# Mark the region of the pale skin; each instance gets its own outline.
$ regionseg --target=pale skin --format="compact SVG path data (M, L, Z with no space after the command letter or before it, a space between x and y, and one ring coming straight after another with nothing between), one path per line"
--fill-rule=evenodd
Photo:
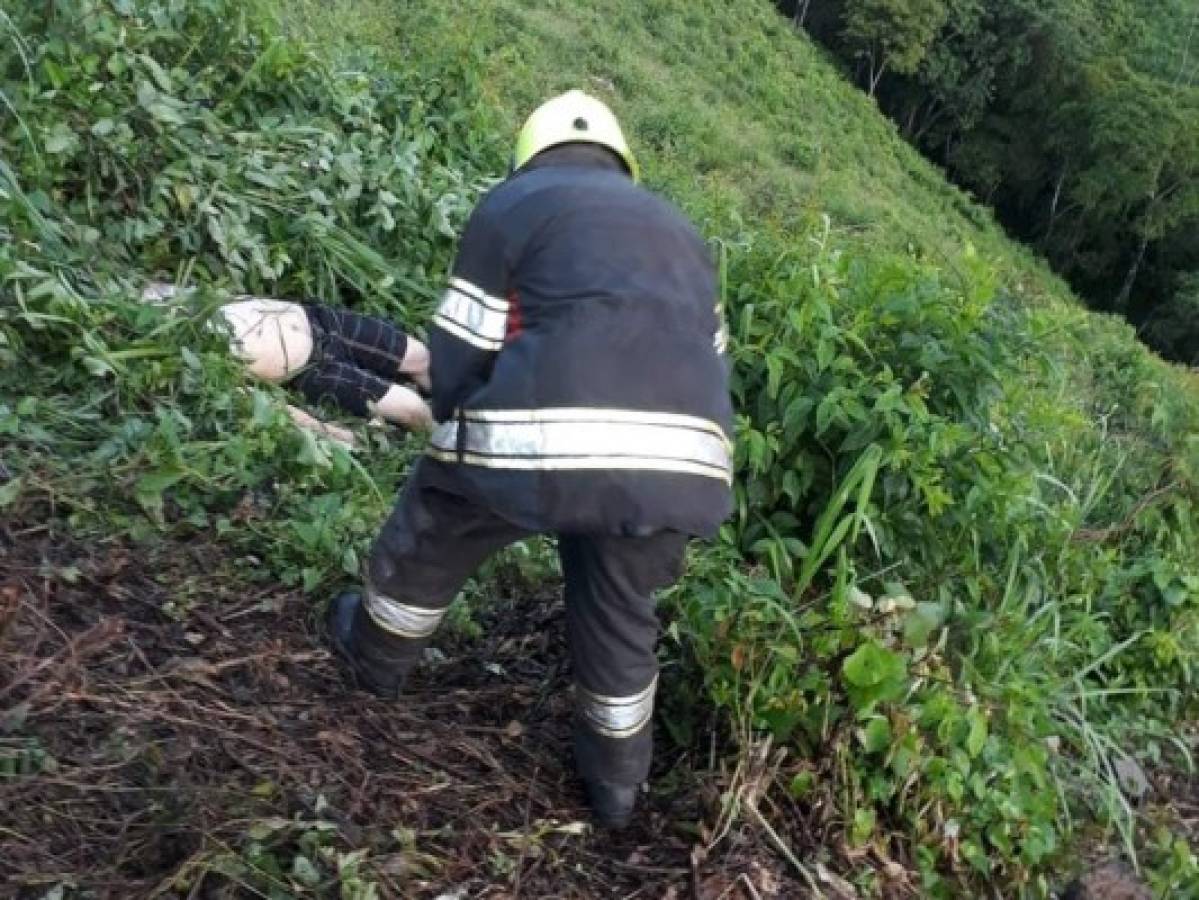
M273 383L282 383L299 373L311 360L314 347L311 325L300 304L275 299L244 296L221 307L218 312L231 331L234 350L254 376ZM369 405L376 421L386 421L414 430L429 430L433 424L431 412L420 394L405 386L394 383L380 400ZM410 336L399 369L426 392L430 387L430 355L426 345ZM147 285L141 298L148 303L163 303L191 291L171 284L154 282ZM289 412L304 428L319 421L289 405ZM319 423L329 430L336 427Z
M268 298L244 298L220 307L220 313L230 327L235 351L255 376L274 383L281 383L299 373L311 360L314 344L311 326L303 309L299 304ZM415 430L428 430L433 422L429 407L417 392L403 385L393 384L382 398L370 405L377 418ZM428 390L430 357L427 347L415 338L409 337L400 371L422 387Z

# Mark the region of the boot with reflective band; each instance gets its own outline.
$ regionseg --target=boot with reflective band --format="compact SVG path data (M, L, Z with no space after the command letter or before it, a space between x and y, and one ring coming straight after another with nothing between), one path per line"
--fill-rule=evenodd
M394 700L402 690L408 674L418 661L426 641L404 639L388 633L374 622L365 608L362 595L357 592L348 592L337 596L329 607L328 622L332 643L337 653L350 667L360 687L381 697Z

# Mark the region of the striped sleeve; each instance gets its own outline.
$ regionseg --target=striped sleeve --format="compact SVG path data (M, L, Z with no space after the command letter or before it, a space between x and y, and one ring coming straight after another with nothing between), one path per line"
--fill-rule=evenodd
M501 348L505 337L509 303L505 300L489 294L479 286L463 278L454 277L450 281L434 319L434 324L451 335L479 349L486 351L495 351Z
M502 348L507 333L509 272L502 232L490 219L482 204L472 215L462 236L450 279L434 317L430 335L432 410L436 421L447 421L461 404L488 380L496 353Z

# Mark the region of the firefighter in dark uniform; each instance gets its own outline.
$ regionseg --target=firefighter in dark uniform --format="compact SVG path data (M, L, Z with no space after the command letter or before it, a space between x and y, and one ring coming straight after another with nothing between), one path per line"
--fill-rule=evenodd
M519 134L511 175L480 202L465 227L450 281L430 331L433 436L371 552L365 591L338 596L329 615L334 644L365 688L394 697L465 581L496 550L539 532L556 534L564 573L567 628L576 688L575 758L594 813L601 825L620 828L630 820L638 787L648 776L652 751L652 714L657 678L654 592L680 577L688 538L713 536L731 508L731 405L715 274L708 248L682 214L637 184L638 168L615 118L602 102L573 90L538 107Z

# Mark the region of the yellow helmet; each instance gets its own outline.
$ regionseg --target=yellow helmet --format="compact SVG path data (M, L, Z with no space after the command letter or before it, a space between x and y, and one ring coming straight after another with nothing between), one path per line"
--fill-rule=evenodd
M623 160L634 181L638 181L639 169L615 116L603 102L579 90L571 90L545 102L530 115L518 135L513 160L513 169L519 169L540 152L557 145L574 142L587 142L601 145L615 153Z

